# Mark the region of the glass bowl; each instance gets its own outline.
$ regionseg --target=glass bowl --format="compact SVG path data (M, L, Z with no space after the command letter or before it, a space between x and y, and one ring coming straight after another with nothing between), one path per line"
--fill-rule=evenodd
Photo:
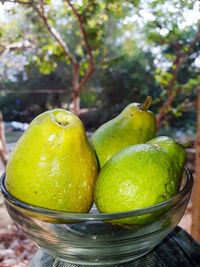
M4 202L11 217L20 230L21 229L25 235L33 241L46 252L54 257L58 257L69 263L90 266L99 266L114 265L134 260L149 252L162 241L165 236L178 224L183 215L189 200L193 184L193 178L190 170L186 168L184 172L181 188L177 195L166 201L150 207L127 212L99 214L94 206L88 214L62 212L38 207L22 202L10 195L5 186L5 173L1 178L0 188L3 196ZM135 224L130 222L138 222L143 221L143 223ZM137 220L143 216L144 220Z

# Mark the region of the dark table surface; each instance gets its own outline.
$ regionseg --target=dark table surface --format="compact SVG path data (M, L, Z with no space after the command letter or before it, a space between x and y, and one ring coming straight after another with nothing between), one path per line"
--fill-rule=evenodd
M120 265L120 267L200 267L200 243L196 242L189 234L180 227L176 227L161 243L150 252L144 256L134 261ZM40 250L39 250L31 263L29 267L82 267L79 265L75 265L56 259Z

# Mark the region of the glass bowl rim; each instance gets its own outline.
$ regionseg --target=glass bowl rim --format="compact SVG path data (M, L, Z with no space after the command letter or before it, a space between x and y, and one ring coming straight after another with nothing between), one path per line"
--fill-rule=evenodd
M187 194L191 192L194 182L192 173L186 166L185 168L186 178L186 182L181 190L174 196L167 200L162 202L145 208L137 209L129 211L122 212L108 213L99 213L95 214L89 213L75 213L64 211L53 210L31 205L16 198L8 192L5 185L5 181L6 173L3 174L0 178L0 190L6 202L18 209L23 210L27 213L28 212L39 215L45 216L49 218L67 220L89 220L91 221L106 220L124 218L143 215L160 209L171 205L174 206L184 198Z

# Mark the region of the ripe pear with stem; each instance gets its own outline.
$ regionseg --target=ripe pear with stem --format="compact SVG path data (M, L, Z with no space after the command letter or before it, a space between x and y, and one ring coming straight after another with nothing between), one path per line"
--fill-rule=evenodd
M84 127L80 119L75 115L68 111L61 109L55 109L43 113L36 117L31 123L26 131L19 140L9 160L6 171L6 188L10 193L21 201L44 208L52 209L61 211L76 212L88 212L93 202L93 191L98 171L98 165L95 154L86 136Z
M96 130L92 136L91 141L93 146L95 150L101 167L115 154L125 148L129 146L137 144L144 143L150 140L155 137L156 133L156 118L153 112L148 110L152 102L152 97L148 95L143 104L136 103L132 103L127 106L118 116L102 125Z

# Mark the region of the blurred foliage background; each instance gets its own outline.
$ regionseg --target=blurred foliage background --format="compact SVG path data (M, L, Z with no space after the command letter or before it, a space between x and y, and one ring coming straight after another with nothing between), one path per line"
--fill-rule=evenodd
M196 93L200 83L200 2L189 0L127 0L121 1L109 0L87 0L65 1L58 0L16 1L8 1L0 0L0 109L4 116L4 121L14 121L29 122L38 114L48 109L59 107L73 110L74 104L76 99L76 111L82 119L87 129L91 131L104 122L114 117L128 104L132 102L142 102L148 94L153 96L153 104L151 109L157 114L160 134L176 135L194 135L196 130Z

